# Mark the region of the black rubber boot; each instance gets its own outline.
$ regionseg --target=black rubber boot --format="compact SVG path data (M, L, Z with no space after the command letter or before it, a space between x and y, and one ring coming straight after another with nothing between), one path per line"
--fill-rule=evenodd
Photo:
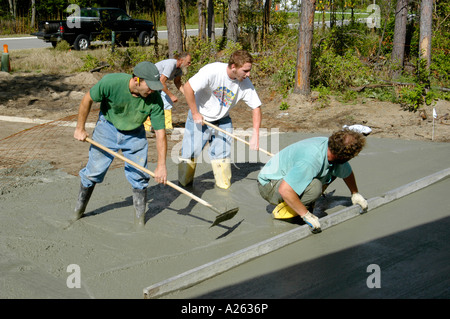
M135 209L134 222L137 229L143 229L145 225L145 215L147 195L147 189L133 189L133 205Z
M72 221L75 221L81 218L86 209L88 203L96 184L90 187L84 187L81 183L78 198L75 210L72 217Z

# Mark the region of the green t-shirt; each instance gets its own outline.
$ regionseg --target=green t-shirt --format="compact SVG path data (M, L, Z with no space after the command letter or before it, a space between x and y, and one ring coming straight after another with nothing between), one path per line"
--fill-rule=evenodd
M343 178L348 177L352 171L350 164L347 162L343 164L329 164L327 156L328 142L328 138L324 137L313 137L295 143L283 149L269 160L259 173L258 180L261 185L265 185L271 180L278 180L282 179L291 186L298 195L302 194L306 188L314 178L318 179L324 184L331 182L332 176Z
M96 102L100 102L100 109L106 119L110 122L119 130L128 131L133 130L141 126L146 120L148 116L150 116L153 128L157 130L165 128L164 111L163 102L159 92L155 91L146 98L133 96L129 89L129 83L131 75L123 73L107 74L95 85L91 88L90 93L92 100Z

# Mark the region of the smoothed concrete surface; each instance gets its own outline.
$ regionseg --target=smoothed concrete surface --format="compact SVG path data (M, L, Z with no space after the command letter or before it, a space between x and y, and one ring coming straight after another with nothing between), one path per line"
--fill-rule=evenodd
M214 212L172 189L150 182L145 231L134 232L131 189L121 168L109 171L103 183L97 185L87 209L87 215L67 229L67 220L75 205L80 179L72 176L62 176L27 187L21 187L0 196L0 284L6 289L0 289L0 298L142 298L144 288L300 226L273 220L270 214L272 207L260 198L255 179L263 162L239 163L232 167L233 183L229 191L215 188L210 163L199 163L192 192L223 211L237 206L241 209L233 219L213 228L208 228L215 218ZM366 198L376 197L393 189L448 168L450 149L449 144L398 140L380 139L369 136L367 148L352 163L360 191ZM369 229L381 227L370 213L328 229L321 234L308 237L300 242L314 243L303 245L309 254L322 253L331 256L336 253L332 246L319 245L329 233L338 233L331 240L337 244L354 246L352 231L336 231L350 223L364 222ZM343 181L336 181L327 189L332 194L321 209L327 214L331 214L351 205L348 192ZM81 288L68 288L66 282L71 274L67 268L73 264L79 265L81 272ZM280 134L280 149L300 139L320 134ZM405 232L405 221L395 219L390 225L393 234ZM168 159L169 179L175 182L177 178L176 164ZM419 220L428 215L412 211L410 220ZM255 270L251 271L243 281L251 279ZM427 207L434 209L433 200ZM278 298L272 295L267 298ZM149 167L152 171L155 165Z
M162 298L252 299L257 298L294 299L351 298L355 299L368 298L392 298L396 299L437 298L448 299L450 295L450 245L449 240L450 218L450 198L447 193L450 188L450 177L440 182L360 216L333 227L317 235L302 240L251 261L192 287L166 295ZM373 265L379 267L379 287L375 286L376 280Z

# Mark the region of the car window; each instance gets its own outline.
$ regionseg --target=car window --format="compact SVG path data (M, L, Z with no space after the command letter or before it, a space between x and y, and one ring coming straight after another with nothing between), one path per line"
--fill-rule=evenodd
M97 10L85 9L81 9L80 15L82 16L80 17L87 17L98 18L99 16L99 12Z
M130 20L130 18L124 11L116 9L113 10L103 11L102 14L103 19L114 21L119 20L117 21L126 20Z

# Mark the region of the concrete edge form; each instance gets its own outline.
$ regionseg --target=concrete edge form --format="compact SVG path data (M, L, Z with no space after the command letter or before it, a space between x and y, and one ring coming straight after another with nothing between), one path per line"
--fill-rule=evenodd
M251 260L269 253L304 238L313 235L306 224L291 230L225 256L160 282L147 287L143 289L144 299L153 299L180 290L188 288L202 281L206 280ZM448 168L394 189L381 196L368 199L369 211L426 187L443 179L450 175L450 168ZM326 216L320 219L321 225L323 230L360 215L360 210L359 206L355 205Z

